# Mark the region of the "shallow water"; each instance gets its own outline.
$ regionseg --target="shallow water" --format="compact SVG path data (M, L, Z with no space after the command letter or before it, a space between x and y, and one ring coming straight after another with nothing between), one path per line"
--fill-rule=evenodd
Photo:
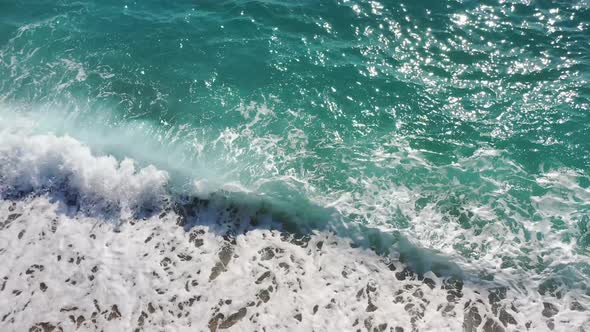
M38 322L63 329L150 330L222 329L319 330L395 329L414 330L590 330L590 257L590 3L586 1L404 1L396 3L373 1L142 1L37 1L0 3L0 223L0 255L6 263L0 269L6 280L0 305L3 330L26 330ZM92 300L82 300L66 290L90 294L103 306L117 305L119 315L101 314ZM177 306L178 297L201 296L198 307ZM83 255L87 262L72 265L55 257ZM38 290L39 278L53 282L54 293ZM190 246L198 229L207 240L204 246ZM275 279L270 285L255 281L268 270ZM194 280L199 286L185 291L179 280ZM171 283L169 288L154 293L153 283ZM100 266L101 278L89 280L94 266ZM192 270L202 264L203 275L196 279ZM143 242L153 226L154 243ZM44 265L41 271L26 273L33 265ZM198 259L184 260L175 249ZM47 300L62 307L46 309ZM231 299L224 310L215 304Z

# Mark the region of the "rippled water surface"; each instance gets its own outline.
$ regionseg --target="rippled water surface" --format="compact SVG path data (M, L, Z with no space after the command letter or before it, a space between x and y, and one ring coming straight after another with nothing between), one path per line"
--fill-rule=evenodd
M0 155L0 193L50 191L60 174L90 174L85 163L61 163L44 178L14 169L42 169L17 145L35 135L70 136L96 154L133 159L139 167L151 165L165 173L166 192L205 196L215 193L240 193L236 199L268 203L301 225L331 229L344 238L367 238L367 246L383 253L398 247L400 239L456 263L466 278L507 284L524 298L561 289L567 301L590 304L590 3L586 0L556 1L362 1L358 0L326 1L10 1L0 2L0 112L5 150ZM111 198L85 193L97 185L74 187L93 204L118 204L143 185L122 184L126 176L121 177ZM559 329L565 321L583 324L582 313L551 323Z

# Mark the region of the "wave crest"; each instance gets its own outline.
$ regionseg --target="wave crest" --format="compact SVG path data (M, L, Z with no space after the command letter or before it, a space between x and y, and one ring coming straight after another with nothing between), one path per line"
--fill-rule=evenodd
M7 197L49 191L62 193L67 201L77 202L82 209L112 211L124 214L131 213L139 208L153 208L159 206L167 195L166 187L169 180L168 173L153 166L138 168L133 160L126 158L120 161L111 156L94 156L89 148L69 136L58 137L53 134L25 136L4 131L0 135L0 139L3 143L0 147L0 195Z

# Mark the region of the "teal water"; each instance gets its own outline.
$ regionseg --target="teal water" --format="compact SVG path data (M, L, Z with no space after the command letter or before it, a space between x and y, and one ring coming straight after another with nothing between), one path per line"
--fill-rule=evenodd
M238 190L304 211L311 204L332 209L342 224L358 224L388 232L400 232L418 245L441 253L479 271L506 271L511 276L536 276L539 284L557 281L588 295L590 231L590 4L585 0L559 1L291 1L5 1L0 2L0 103L3 114L25 114L39 121L39 131L67 134L90 146L95 152L136 159L138 164L152 164L171 173L177 187L195 191Z

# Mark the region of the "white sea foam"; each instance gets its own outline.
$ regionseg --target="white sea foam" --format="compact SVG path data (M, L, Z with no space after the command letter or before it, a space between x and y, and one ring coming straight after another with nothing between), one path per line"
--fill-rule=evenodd
M0 201L0 220L4 220L0 234L1 282L0 313L3 318L0 325L3 331L22 331L34 326L63 328L64 332L77 329L114 331L139 329L149 331L162 329L180 331L225 329L248 331L262 328L288 331L307 330L328 331L402 327L406 332L414 329L429 331L488 330L492 329L548 331L549 321L559 332L587 328L590 323L579 310L588 303L584 296L568 293L560 299L550 295L528 294L494 283L471 281L457 282L426 273L422 282L397 261L390 263L370 250L350 247L350 241L323 232L311 233L309 239L299 242L276 231L254 228L229 240L218 226L227 221L252 217L242 213L201 210L188 233L176 224L178 216L172 213L142 221L131 221L118 227L93 217L63 214L57 204L43 197L15 201Z

